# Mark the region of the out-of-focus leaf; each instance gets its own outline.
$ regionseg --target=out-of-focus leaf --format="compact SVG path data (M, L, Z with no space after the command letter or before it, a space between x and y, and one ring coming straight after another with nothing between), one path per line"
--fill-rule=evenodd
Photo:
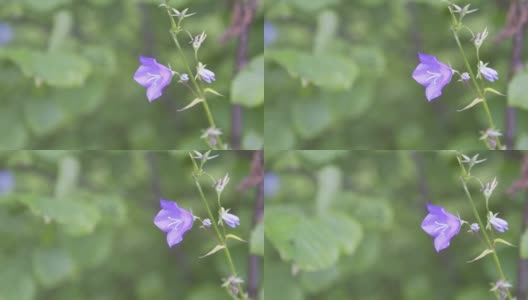
M61 48L70 31L72 27L72 16L70 11L66 10L62 10L55 13L54 18L54 23L53 28L49 42L48 51L56 51Z
M324 212L331 206L331 202L335 200L336 196L340 191L342 185L343 175L340 169L333 165L326 166L317 172L318 189L316 199L317 210L319 213Z
M262 222L258 224L257 224L253 230L251 234L250 241L250 253L257 255L264 256L264 223Z
M255 58L238 73L232 83L231 90L231 102L234 103L243 105L247 107L255 107L261 105L264 101L264 56L262 55Z
M15 299L20 300L31 300L35 299L36 293L36 287L28 265L21 256L12 256L8 262L2 262L2 268L0 268L0 300L11 300Z
M74 235L80 235L92 232L99 221L101 217L98 210L92 205L86 202L85 198L79 199L75 199L79 196L72 197L66 199L60 198L56 199L43 196L28 195L20 197L20 201L29 207L32 212L36 215L43 218L45 222L55 221L63 226L61 227L67 232Z
M522 234L520 244L520 256L524 259L528 259L528 229Z
M313 138L320 134L331 125L331 115L327 103L319 99L306 99L306 101L300 101L294 104L293 109L293 124L298 133L304 138Z
M337 15L334 11L328 10L324 10L318 15L317 20L317 30L315 34L314 47L314 53L321 54L325 52L325 50L329 48L328 46L332 44L333 39L334 39L337 32L339 20Z
M28 140L28 134L24 125L20 120L18 116L18 112L14 109L9 107L5 107L0 110L0 136L2 137L0 140L0 150L10 150L23 149Z
M347 57L327 53L323 54L315 54L303 53L302 51L291 49L285 49L283 50L272 50L266 52L266 58L274 60L288 71L291 76L325 88L336 90L344 90L350 88L359 74L359 69L354 61Z
M528 71L524 69L524 71L517 73L510 82L508 86L508 104L511 106L523 109L528 110L528 93L526 93L526 87L528 84Z
M69 279L73 275L75 270L74 266L74 262L70 255L63 249L59 248L36 248L33 254L33 268L36 279L46 288L51 288Z
M48 134L56 130L63 125L66 120L66 116L62 107L55 102L55 100L42 98L36 98L34 99L30 99L25 103L24 110L25 116L30 129L37 135L40 136Z
M58 176L55 188L55 197L59 198L63 198L72 192L73 192L76 187L79 174L80 170L80 162L74 157L70 156L66 156L60 160L59 165L58 172Z
M362 238L362 233L361 226L353 219L345 215L330 212L313 217L307 217L298 209L294 207L275 206L266 209L265 235L279 252L283 260L290 261L302 270L310 271L314 271L330 267L336 263L341 254L352 254L359 244Z
M74 53L63 51L43 52L26 48L9 48L0 52L0 58L5 57L16 63L22 70L25 75L42 81L50 85L63 87L76 86L83 84L87 77L92 72L89 62L84 58Z
M292 4L299 9L310 12L313 12L318 11L326 7L340 3L340 0L312 0L308 1L300 0L288 0L286 1Z

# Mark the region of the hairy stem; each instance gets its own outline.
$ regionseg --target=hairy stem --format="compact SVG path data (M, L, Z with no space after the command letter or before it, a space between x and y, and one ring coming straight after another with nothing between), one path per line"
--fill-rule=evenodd
M189 78L195 88L198 95L204 101L202 102L209 124L210 128L217 128L212 114L203 90L198 83L192 70L188 62L181 46L177 37L178 32L181 31L179 25L174 20L170 13L170 11L167 7L168 14L171 21L171 35L174 42L178 50L178 52L182 60L189 75ZM221 137L217 136L218 148L224 149ZM215 146L211 145L214 150Z
M193 175L193 177L201 198L206 208L208 215L211 220L211 222L220 244L224 246L223 250L226 257L231 274L233 277L237 277L237 273L234 264L228 247L226 241L225 234L225 230L223 236L219 229L215 218L211 210L208 202L196 175ZM235 283L236 286L239 292L238 295L234 295L230 293L236 300L246 299L245 293L240 283ZM241 294L241 297L237 296Z
M489 250L493 250L492 254L495 265L499 274L500 281L506 282L506 279L500 263L500 261L496 253L494 246L489 237L486 231L486 228L479 214L473 199L469 190L467 186L467 181L468 177L462 177L461 179L465 193L471 205L473 213L481 229L480 231ZM513 299L510 291L506 287L506 292L509 300Z

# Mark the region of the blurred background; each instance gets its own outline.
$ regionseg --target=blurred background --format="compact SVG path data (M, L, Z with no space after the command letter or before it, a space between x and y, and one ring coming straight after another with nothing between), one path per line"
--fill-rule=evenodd
M471 264L467 263L483 251L483 245L477 236L467 232L468 226L463 227L447 249L437 254L433 246L433 239L419 227L427 214L426 202L442 206L469 222L475 222L471 209L459 179L460 171L454 152L368 151L284 151L274 155L266 154L265 209L265 290L269 299L280 300L353 299L378 300L446 300L477 300L496 299L489 290L497 278L496 269L490 256ZM528 273L528 196L527 191L528 161L526 157L521 175L522 157L527 153L511 152L481 152L479 158L487 160L473 168L472 173L486 183L497 177L499 184L489 202L490 209L509 222L510 228L506 233L494 235L512 243L518 247L496 246L506 277L513 286L512 292L520 299L527 299L528 281L525 277ZM483 218L485 213L485 202L478 185L473 184L469 187Z
M0 151L0 280L0 300L53 300L186 299L190 300L231 299L220 285L229 272L223 254L217 254L199 259L216 245L216 238L212 232L200 228L200 222L196 221L181 243L170 249L166 242L166 235L153 224L154 217L160 209L159 198L175 201L183 208L192 211L194 215L205 218L206 212L191 176L193 168L187 151L164 152L120 151ZM239 275L249 283L248 272L253 272L255 292L259 293L261 267L248 267L250 244L253 252L263 253L262 227L251 237L257 200L256 187L246 182L252 173L253 151L215 153L221 155L208 162L205 168L216 179L228 173L232 178L223 193L223 205L241 218L241 226L229 230L249 243L230 242L230 249ZM216 203L216 194L210 180L204 181L202 187L211 204Z
M183 112L176 112L194 99L188 90L173 78L172 84L164 90L164 95L150 104L147 100L145 90L133 80L133 75L138 67L140 55L154 57L162 64L169 65L176 71L182 72L183 66L169 33L170 23L165 8L157 7L163 0L1 0L0 7L0 134L4 138L0 142L0 149L182 149L205 148L206 144L198 138L208 126L202 106L197 106ZM217 80L210 86L225 97L209 96L209 101L218 126L223 132L225 140L235 138L234 148L261 149L263 137L263 38L263 16L258 6L246 36L244 63L249 63L248 68L242 68L241 59L237 59L238 37L232 30L242 28L234 11L235 1L182 0L170 0L169 4L179 9L188 8L197 15L184 20L184 27L195 35L205 31L208 37L200 49L200 60L215 72ZM232 130L232 103L241 106L236 135ZM194 54L188 38L181 36L189 60Z
M478 149L486 147L478 139L480 131L487 128L486 116L481 106L462 112L456 112L476 98L470 86L459 83L455 75L440 97L428 104L423 88L410 76L418 63L417 51L434 55L457 70L462 70L464 64L450 29L451 18L445 2L438 0L324 0L311 1L292 0L270 0L265 3L266 103L266 147L271 150L280 149ZM510 149L528 149L528 98L522 88L528 81L528 74L524 68L525 46L523 25L525 20L519 16L528 8L515 6L519 1L495 0L455 1L462 6L469 3L479 10L464 19L466 25L476 33L487 27L489 34L480 51L480 58L499 71L499 80L490 86L509 96L489 96L489 102L496 125L505 136ZM466 30L461 38L471 63L477 64L470 34ZM510 129L506 128L505 106L507 102L516 107L516 119L509 113ZM515 36L517 53L512 55L512 36ZM516 80L510 84L514 69L518 72Z

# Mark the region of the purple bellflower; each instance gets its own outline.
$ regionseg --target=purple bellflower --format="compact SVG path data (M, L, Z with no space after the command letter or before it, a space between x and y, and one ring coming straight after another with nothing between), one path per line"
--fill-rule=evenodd
M489 212L488 217L488 223L487 228L489 229L491 224L498 232L504 232L508 230L509 228L507 221L506 221L503 219L497 217L498 213L494 214L491 212Z
M158 228L167 233L167 244L171 247L181 242L185 233L192 228L194 219L193 215L189 212L179 207L176 202L169 201L162 199L160 199L161 210L157 214L154 219L154 223Z
M141 64L137 70L134 75L134 80L142 86L147 88L147 97L150 102L160 97L164 88L169 85L172 79L173 73L169 68L157 62L156 59L147 57L140 56L139 60Z
M484 64L481 60L479 63L478 70L478 78L483 77L490 82L493 82L499 79L498 72L495 70L486 66L489 64L487 63Z
M450 244L450 240L459 233L462 223L460 219L452 214L446 211L443 207L430 204L427 204L427 208L429 213L422 222L421 227L426 233L435 238L434 241L434 246L437 252L447 248Z
M200 63L199 62L197 69L198 76L205 82L210 84L216 80L214 72L211 71L205 68L207 66Z
M221 212L221 217L226 224L232 228L234 228L240 225L240 221L238 216L228 213L230 209L224 210L222 207Z
M428 101L431 101L442 94L442 90L451 80L453 72L449 66L437 60L436 56L418 53L419 60L420 62L412 74L413 79L426 88L426 97Z
M0 46L6 45L10 43L12 40L14 35L12 27L7 23L0 23Z

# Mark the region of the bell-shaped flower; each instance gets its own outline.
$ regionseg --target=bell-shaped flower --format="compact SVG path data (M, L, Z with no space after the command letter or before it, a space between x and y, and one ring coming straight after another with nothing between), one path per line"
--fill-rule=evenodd
M498 213L494 214L491 212L489 212L488 217L488 221L487 228L490 229L492 225L496 230L500 232L504 232L508 230L509 228L507 221L506 221L503 219L497 217Z
M158 228L167 233L167 244L171 247L181 242L185 233L192 228L194 219L193 215L186 210L179 207L176 202L169 201L162 199L160 199L161 210L157 214L154 219L154 223Z
M431 236L434 237L434 246L437 252L449 247L452 238L459 233L462 223L460 219L452 214L446 211L443 207L430 204L427 204L427 208L429 213L422 222L421 226L424 231Z
M437 60L436 56L418 53L419 60L420 62L412 74L413 79L426 88L426 97L428 101L431 101L442 94L442 90L451 80L453 72L449 66Z
M498 72L495 70L491 68L487 67L488 63L484 63L481 61L480 60L478 67L478 72L477 78L479 78L483 77L487 80L491 82L493 82L499 79Z
M141 64L137 70L134 75L134 80L142 86L147 89L146 95L150 103L161 96L164 88L169 85L172 79L173 73L169 68L157 62L156 59L147 57L140 56L140 60Z
M234 215L229 213L229 209L225 210L222 206L221 210L220 215L222 219L226 224L232 228L234 228L240 225L240 221L238 216Z

